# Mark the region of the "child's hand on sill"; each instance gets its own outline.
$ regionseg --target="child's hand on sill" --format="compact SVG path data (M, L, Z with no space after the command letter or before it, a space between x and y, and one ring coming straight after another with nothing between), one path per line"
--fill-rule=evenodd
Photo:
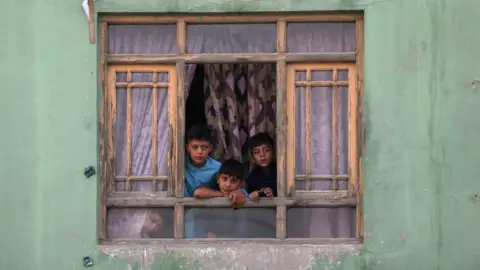
M232 202L232 207L234 208L238 208L244 205L245 201L245 196L241 189L237 189L239 190L232 191L229 196Z
M268 187L261 190L264 192L265 196L269 197L271 200L274 196L273 192L271 188Z
M250 193L249 196L248 196L251 201L258 203L260 200L260 192L258 191L254 191Z

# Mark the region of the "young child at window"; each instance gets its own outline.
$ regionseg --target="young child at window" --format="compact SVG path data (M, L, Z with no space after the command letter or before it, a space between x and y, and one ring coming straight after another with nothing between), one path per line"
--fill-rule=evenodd
M217 179L216 175L222 164L209 156L212 148L213 137L210 130L207 126L199 126L194 126L187 132L186 145L186 153L185 189L184 193L184 197L207 198L218 197L219 193L215 188L217 184ZM244 205L245 193L241 190L236 190L231 192L230 197L232 200L232 206L237 207Z
M185 186L184 197L207 198L217 197L219 194L215 188L217 181L216 174L220 168L221 163L209 157L212 148L213 138L211 130L207 126L197 125L192 127L187 131L186 142L186 156L185 161L186 165L185 174ZM185 235L187 238L200 237L197 233L203 231L195 228L203 226L195 221L198 217L198 209L187 209L185 215ZM234 208L242 206L244 203L246 194L240 190L230 192L229 197L232 201L232 205Z
M249 151L255 164L255 168L251 172L247 178L246 182L250 200L258 202L261 197L267 197L272 198L277 196L277 169L274 150L275 144L273 138L266 133L258 133L249 140Z
M205 237L212 238L219 237L223 238L240 237L246 237L246 231L244 226L245 218L243 213L229 209L223 209L210 209L207 214L202 217L207 220ZM231 197L232 193L236 191L241 190L244 183L244 167L242 163L233 159L231 159L224 162L221 166L218 172L216 185L208 188L212 189L208 196L215 197Z

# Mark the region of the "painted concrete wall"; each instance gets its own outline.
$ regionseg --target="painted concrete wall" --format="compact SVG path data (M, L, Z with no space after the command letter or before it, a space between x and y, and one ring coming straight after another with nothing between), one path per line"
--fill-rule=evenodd
M234 1L220 0L96 0L96 7L99 12L177 12L209 12L340 10L365 10L365 102L366 143L364 171L365 175L365 245L358 253L345 247L308 247L286 250L268 247L254 247L254 254L243 248L210 248L157 255L152 250L140 246L123 254L131 260L102 254L96 245L97 181L83 178L82 167L97 163L97 48L88 42L88 27L79 0L6 0L0 8L1 35L0 56L1 99L0 142L0 269L17 270L36 270L81 269L83 255L93 255L96 270L131 269L192 269L224 266L228 269L267 269L282 269L288 256L313 269L458 270L480 270L480 200L473 195L480 192L480 147L478 140L480 133L480 86L473 82L480 79L480 37L478 33L480 0L240 0ZM220 263L207 265L201 262L227 255Z

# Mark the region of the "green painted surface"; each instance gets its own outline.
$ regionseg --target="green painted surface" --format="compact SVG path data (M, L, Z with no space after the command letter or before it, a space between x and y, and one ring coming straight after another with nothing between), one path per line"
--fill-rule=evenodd
M364 248L359 255L334 257L317 256L312 269L413 270L441 269L480 270L480 202L471 196L480 192L480 147L478 140L480 133L480 85L476 87L471 82L480 79L480 37L478 33L480 2L476 0L324 0L283 0L237 1L215 0L188 1L148 0L96 0L99 12L218 12L337 10L365 10L365 112L366 134L364 171L365 175L365 225L367 237ZM92 255L96 263L95 269L150 269L143 263L134 264L126 260L109 257L98 252L96 243L97 179L85 179L82 171L84 166L97 164L97 48L88 42L88 26L79 1L45 0L6 1L0 10L2 42L0 46L0 76L2 84L0 150L0 170L1 174L0 209L0 269L19 270L81 269L82 256ZM184 258L170 254L157 258L151 269L197 268ZM279 252L268 257L273 260L283 254ZM242 269L239 261L233 269Z

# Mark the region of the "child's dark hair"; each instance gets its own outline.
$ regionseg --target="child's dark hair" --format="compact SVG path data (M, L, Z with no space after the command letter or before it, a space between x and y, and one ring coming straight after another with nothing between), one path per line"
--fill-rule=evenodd
M221 166L218 173L219 175L224 174L236 179L240 179L243 180L244 176L244 167L242 163L234 159L230 159L226 161L221 165Z
M213 144L213 139L212 130L206 125L194 125L187 131L185 143L189 144L188 143L193 140L206 141Z
M275 150L275 144L274 140L268 133L262 132L263 133L258 133L250 138L248 145L250 154L252 154L252 152L254 148L262 145L266 145L272 148L272 150Z

